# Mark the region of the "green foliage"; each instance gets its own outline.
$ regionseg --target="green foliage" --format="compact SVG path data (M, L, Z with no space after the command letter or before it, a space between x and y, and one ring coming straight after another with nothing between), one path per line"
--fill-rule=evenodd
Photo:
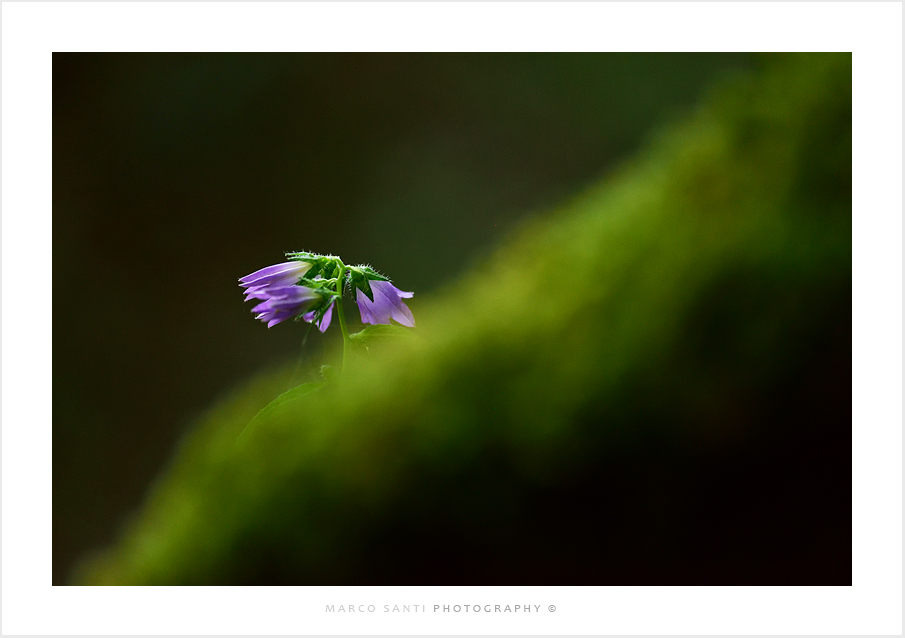
M402 329L375 325L352 337L358 345L383 344L331 382L294 388L257 413L238 446L231 443L247 421L240 412L219 411L197 426L116 546L82 566L77 582L100 584L454 584L625 584L648 573L685 584L680 574L743 574L782 568L801 574L844 548L846 507L821 506L837 469L845 470L845 431L834 420L850 374L851 245L851 55L815 54L772 58L763 74L720 87L689 121L662 133L637 160L560 209L532 222L459 282L416 308L420 338L401 338ZM789 458L804 463L822 449L820 488L802 480ZM260 389L249 388L223 403L261 399ZM767 493L745 481L754 474Z
M399 340L411 339L415 337L414 333L410 329L396 325L382 325L371 325L367 326L361 331L351 334L350 337L354 350L359 353L369 351L372 346L384 344L391 344Z
M282 415L302 412L309 395L322 387L324 383L306 383L292 388L279 396L259 411L238 437L238 441L242 441L243 437L254 431L257 425L274 419L279 419Z

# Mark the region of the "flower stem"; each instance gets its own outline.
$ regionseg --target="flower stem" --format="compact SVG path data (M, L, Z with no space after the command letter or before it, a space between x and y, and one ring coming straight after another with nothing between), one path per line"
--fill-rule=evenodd
M336 291L339 296L335 303L341 330L343 337L343 361L341 373L345 371L346 364L350 357L351 341L346 325L344 316L343 303L345 265L339 260L339 273L337 277Z

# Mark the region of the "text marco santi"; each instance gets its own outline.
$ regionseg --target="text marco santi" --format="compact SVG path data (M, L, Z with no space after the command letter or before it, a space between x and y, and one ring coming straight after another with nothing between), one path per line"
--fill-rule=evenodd
M542 605L463 604L443 605L435 604L431 611L439 613L539 613ZM428 611L428 606L421 604L397 605L385 604L381 606L370 604L326 605L326 612L331 613L375 613L379 611L383 613L423 613Z

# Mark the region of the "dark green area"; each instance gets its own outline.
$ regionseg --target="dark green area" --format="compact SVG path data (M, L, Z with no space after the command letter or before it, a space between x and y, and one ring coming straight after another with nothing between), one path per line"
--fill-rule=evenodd
M369 263L426 303L437 289L457 279L523 220L598 181L638 147L651 130L688 112L711 82L760 64L758 57L745 54L53 54L53 583L64 584L78 555L113 542L190 425L211 405L259 371L291 364L296 374L261 403L316 374L340 338L335 328L323 335L289 323L265 330L242 301L236 279L281 259L284 251L307 250L340 255L350 263ZM347 304L351 330L359 326L354 305Z
M237 442L235 438L286 381L280 373L238 390L198 422L117 545L81 565L76 581L97 584L599 584L851 584L851 55L812 54L773 57L764 71L737 78L718 89L687 122L664 130L630 165L560 208L523 225L519 233L428 301L411 300L419 339L385 339L315 392L285 398Z

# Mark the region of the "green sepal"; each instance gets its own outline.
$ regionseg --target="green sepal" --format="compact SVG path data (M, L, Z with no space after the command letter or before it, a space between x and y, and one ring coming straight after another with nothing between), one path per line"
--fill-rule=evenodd
M336 290L336 285L337 281L335 277L330 279L313 279L306 277L300 280L297 285L305 286L314 290L321 294L325 297L325 304L330 302L341 295Z
M293 252L288 252L284 253L286 258L292 260L306 261L310 263L313 263L321 259L326 256L320 254L303 251L297 251Z
M380 273L368 265L359 265L354 268L362 273L370 280L390 281L390 279Z
M368 265L361 265L347 267L349 274L349 282L352 292L356 289L361 289L372 302L373 300L373 294L369 282L370 280L387 281L391 280Z
M303 261L311 264L311 268L307 271L305 279L312 280L319 275L325 279L335 279L339 273L340 261L336 256L330 255L324 255L303 251L284 253L286 258L293 261Z

